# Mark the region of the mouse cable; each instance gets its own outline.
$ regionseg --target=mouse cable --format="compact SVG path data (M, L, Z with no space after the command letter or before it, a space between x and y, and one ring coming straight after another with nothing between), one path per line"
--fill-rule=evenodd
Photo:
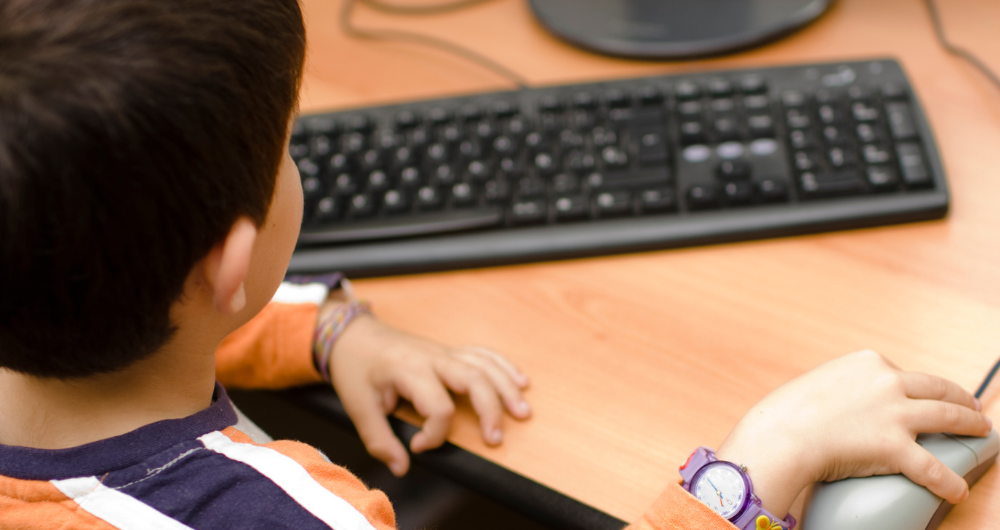
M355 26L352 20L352 11L357 0L345 0L341 11L340 24L342 31L349 36L361 39L408 42L441 49L461 57L495 73L516 85L518 89L524 89L528 87L527 81L517 73L492 60L472 50L438 38L411 32L391 30L378 30L362 29ZM423 8L423 13L443 12L470 6L488 0L463 0L446 4L430 6L416 6L404 8L371 0L361 0L367 4L373 6L378 5L377 9L402 9L409 14L416 14Z
M986 377L977 390L974 395L975 398L979 399L985 391L996 374L1000 368L1000 359L994 365L991 370Z
M927 6L937 39L942 47L949 53L959 57L965 60L976 68L992 82L992 83L1000 91L1000 78L984 63L977 57L966 49L955 45L949 41L945 33L942 20L939 13L935 0L925 0L926 7Z

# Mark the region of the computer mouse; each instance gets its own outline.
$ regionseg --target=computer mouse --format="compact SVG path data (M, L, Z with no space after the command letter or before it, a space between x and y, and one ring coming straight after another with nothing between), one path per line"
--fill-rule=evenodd
M860 478L852 478L834 482L817 484L807 502L802 523L802 530L933 530L938 526L953 506L901 474ZM995 462L1000 451L1000 439L995 429L985 438L957 436L946 434L922 434L917 437L917 442L953 470L964 477L971 487Z

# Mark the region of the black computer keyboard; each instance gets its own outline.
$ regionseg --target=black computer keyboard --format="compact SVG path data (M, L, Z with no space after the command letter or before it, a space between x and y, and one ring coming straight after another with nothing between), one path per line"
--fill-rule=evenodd
M289 149L300 170L306 202L301 236L289 269L294 272L342 271L357 277L500 264L780 236L938 218L947 214L949 198L943 171L926 118L900 65L890 58L866 61L696 73L524 89L303 116L295 124Z

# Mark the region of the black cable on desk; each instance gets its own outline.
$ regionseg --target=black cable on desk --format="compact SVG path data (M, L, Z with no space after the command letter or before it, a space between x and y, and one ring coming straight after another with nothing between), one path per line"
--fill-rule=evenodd
M1000 359L994 365L991 370L986 377L977 390L974 395L978 400L985 391L1000 368Z
M509 80L520 89L527 88L528 84L526 80L515 72L485 56L462 46L434 37L416 33L394 30L379 30L361 29L353 25L351 16L356 0L345 0L341 13L340 24L345 34L357 38L408 42L438 48L461 57L479 65ZM440 13L470 6L488 0L465 0L439 5L406 7L383 3L376 0L361 0L365 3L382 11L403 14L419 14Z
M967 50L951 43L946 37L943 25L935 0L925 0L935 32L937 38L942 47L948 52L962 58L974 66L994 84L999 91L1000 89L1000 79L989 67L973 54Z

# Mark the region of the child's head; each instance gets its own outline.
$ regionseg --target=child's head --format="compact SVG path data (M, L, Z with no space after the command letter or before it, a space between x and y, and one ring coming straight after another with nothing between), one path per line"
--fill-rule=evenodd
M39 377L80 377L122 369L162 348L175 330L168 313L181 295L190 270L226 235L241 216L261 227L267 217L287 142L287 127L296 102L304 55L304 29L297 0L0 0L0 366Z

